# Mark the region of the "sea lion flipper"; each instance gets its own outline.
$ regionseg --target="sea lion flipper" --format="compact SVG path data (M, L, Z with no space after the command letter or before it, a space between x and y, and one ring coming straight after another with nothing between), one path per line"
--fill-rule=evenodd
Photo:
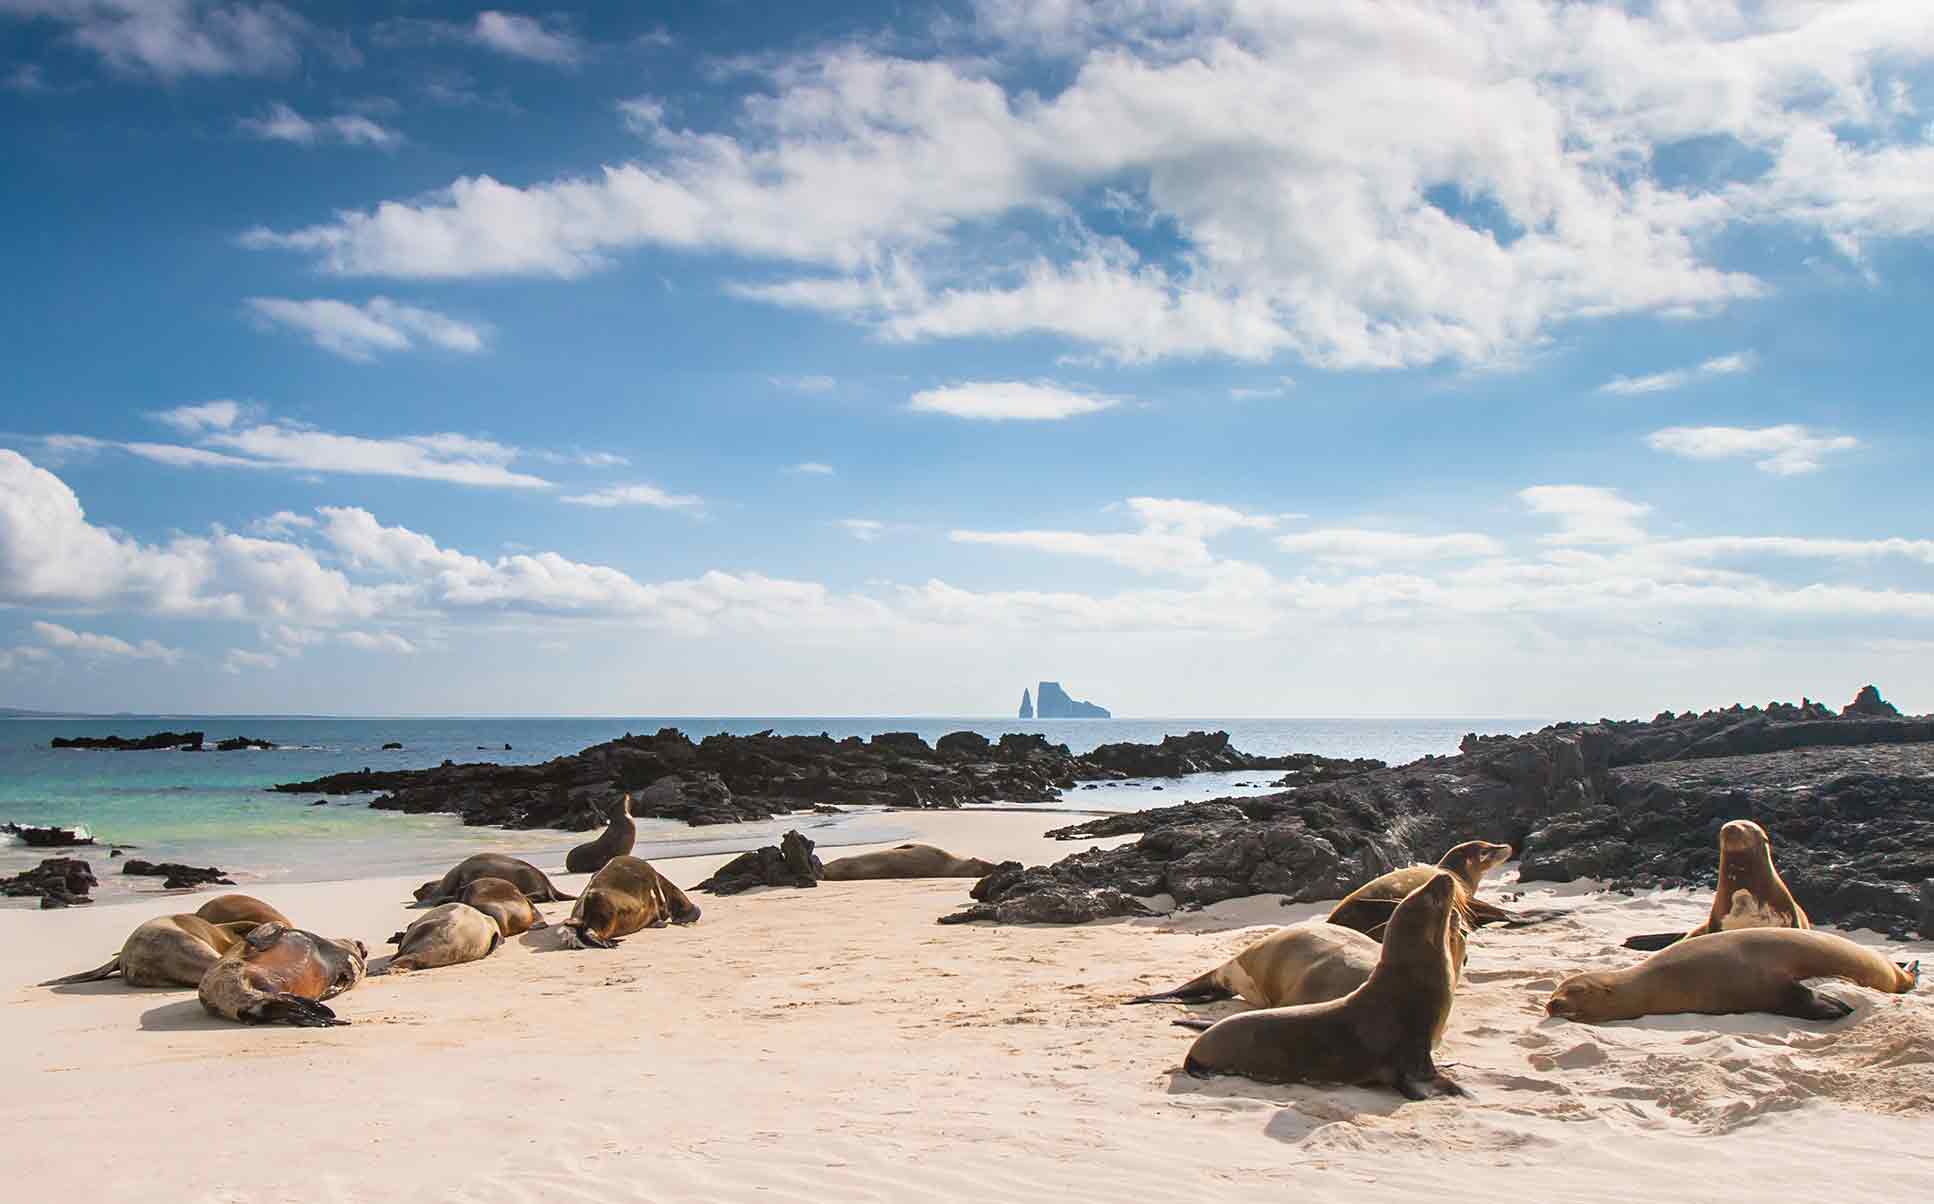
M249 949L259 951L267 949L275 945L290 929L285 925L273 922L267 922L253 928L244 939Z
M1173 1025L1196 1031L1205 1031L1214 1025L1215 1021L1209 1019L1196 1017L1176 1018L1172 1021Z
M1645 934L1627 938L1623 943L1624 948L1640 951L1654 952L1670 947L1686 937L1684 933L1660 933L1658 934Z
M348 1025L348 1021L336 1017L332 1009L317 1001L289 993L280 993L238 1013L238 1018L247 1023L285 1023L300 1027L323 1027Z
M1136 997L1125 1002L1129 1004L1213 1002L1233 998L1236 993L1215 980L1221 966L1170 990Z
M119 953L103 965L95 969L61 977L36 984L42 987L77 984L105 980L121 970Z
M1836 1021L1852 1014L1854 1008L1843 1001L1820 993L1800 983L1794 983L1778 1007L1769 1010L1777 1014L1802 1019L1825 1021Z

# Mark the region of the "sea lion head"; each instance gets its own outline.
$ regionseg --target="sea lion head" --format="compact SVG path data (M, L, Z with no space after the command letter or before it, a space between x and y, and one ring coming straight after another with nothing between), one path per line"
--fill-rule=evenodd
M368 961L368 948L364 942L358 939L350 938L333 938L332 942L342 950L346 956L352 957L357 966L359 974Z
M1487 873L1508 861L1514 850L1510 844L1498 844L1480 840L1463 842L1449 850L1438 862L1439 867L1450 871L1462 878L1473 891Z
M614 899L604 889L591 889L582 894L573 916L564 922L562 935L569 941L579 945L606 949L613 948L620 942L610 935L618 926L619 909Z
M1546 1012L1549 1016L1576 1021L1590 1021L1608 1016L1612 1010L1610 1004L1615 986L1598 973L1580 973L1563 981L1546 1003Z
M1736 854L1749 853L1761 850L1770 850L1770 840L1765 830L1758 823L1748 820L1732 820L1723 825L1719 834L1719 843L1724 852Z
M440 880L427 882L416 888L413 894L416 901L421 902L429 898L437 891L441 884Z
M1393 912L1386 928L1383 942L1387 950L1393 945L1406 946L1410 941L1417 940L1443 947L1452 921L1456 913L1455 904L1458 897L1458 882L1451 873L1440 869L1402 900Z

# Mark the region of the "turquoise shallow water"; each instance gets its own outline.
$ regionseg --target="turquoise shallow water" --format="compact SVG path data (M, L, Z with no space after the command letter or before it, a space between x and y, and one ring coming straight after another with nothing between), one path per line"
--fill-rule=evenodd
M1520 732L1543 725L1540 719L1204 719L1057 721L922 718L766 719L647 718L575 719L375 719L161 716L105 719L0 719L0 821L86 826L99 842L138 846L133 856L224 867L239 882L323 880L437 871L472 851L504 851L542 862L557 861L583 834L465 828L452 817L407 815L369 810L366 797L337 798L313 807L314 798L269 793L267 785L369 766L378 769L421 768L449 759L536 763L626 734L677 726L695 739L717 732L871 736L884 731L914 731L931 741L950 731L970 729L994 739L1006 732L1038 732L1079 752L1113 741L1152 741L1189 730L1228 730L1236 747L1254 753L1314 752L1332 756L1372 756L1394 763L1455 750L1463 732ZM827 846L899 839L909 834L905 819L893 813L862 812L841 816L796 815L765 823L702 828L640 820L640 847L644 856L671 856L754 848L793 826ZM1073 791L1057 807L1093 811L1122 811L1219 795L1265 792L1268 774L1210 774ZM140 736L161 730L203 730L211 740L242 734L278 743L276 750L189 753L52 750L54 736ZM154 882L122 879L100 848L84 854L98 861L104 899ZM31 865L48 854L0 837L0 875ZM389 740L403 743L402 751L380 749Z

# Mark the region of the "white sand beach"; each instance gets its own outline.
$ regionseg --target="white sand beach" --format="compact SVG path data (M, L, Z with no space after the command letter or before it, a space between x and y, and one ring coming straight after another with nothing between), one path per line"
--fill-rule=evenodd
M52 912L2 911L0 1180L8 1198L116 1201L585 1200L1415 1200L1420 1192L1567 1200L1914 1199L1934 1186L1934 987L1896 998L1842 984L1826 987L1859 1009L1832 1025L1767 1016L1665 1017L1592 1027L1545 1018L1541 1002L1565 973L1635 961L1619 939L1696 923L1706 903L1686 893L1627 898L1568 889L1527 889L1518 905L1568 909L1562 920L1477 934L1440 1059L1472 1098L1408 1102L1389 1092L1193 1080L1178 1069L1193 1034L1168 1023L1185 1009L1120 1003L1208 968L1269 928L1326 910L1260 896L1174 917L1066 927L937 926L971 882L848 882L711 899L699 926L638 933L614 951L562 951L553 930L525 934L482 963L368 980L332 1004L348 1028L247 1028L207 1017L191 991L130 990L116 981L48 990L23 985L100 964L143 918L193 909L202 893ZM307 928L366 941L374 956L408 920L413 878L265 887L255 891ZM1063 815L933 813L907 816L924 839L964 854L1042 863L1078 848L1041 838ZM688 887L725 858L659 862ZM1517 894L1513 866L1486 886L1493 899ZM1894 947L1933 966L1934 944Z

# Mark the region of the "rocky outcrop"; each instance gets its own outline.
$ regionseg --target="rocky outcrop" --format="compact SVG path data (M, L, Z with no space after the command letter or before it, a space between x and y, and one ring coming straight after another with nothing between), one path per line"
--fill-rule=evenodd
M69 847L95 844L94 838L80 829L51 826L18 825L11 822L0 824L0 833L15 835L29 847Z
M1018 717L1023 720L1031 720L1035 718L1035 712L1028 688L1024 688L1023 695L1019 708Z
M72 749L124 751L180 750L202 751L206 733L198 731L185 732L161 732L137 739L129 739L118 736L55 738L50 742L53 749Z
M238 736L220 740L215 747L217 751L239 751L253 749L271 750L277 747L273 742L263 739Z
M163 889L182 889L211 884L236 885L222 870L214 867L194 867L179 863L152 863L139 859L128 859L122 867L123 874L164 878Z
M39 866L10 878L0 879L0 897L39 897L43 910L93 902L88 893L98 882L88 862L77 858L51 858L42 861Z
M1332 759L1304 753L1273 757L1247 754L1233 748L1226 732L1191 731L1185 735L1166 735L1159 744L1119 743L1102 745L1082 757L1083 761L1126 777L1179 777L1187 774L1218 771L1289 770L1300 782L1327 780L1385 767L1383 761Z
M957 918L1059 913L1087 917L1128 913L1085 892L1113 889L1135 898L1166 894L1185 906L1263 892L1308 901L1336 897L1397 863L1435 859L1449 846L1472 837L1509 842L1520 848L1525 881L1594 878L1615 889L1715 885L1717 829L1725 820L1748 817L1768 828L1782 875L1816 921L1930 935L1921 884L1934 876L1934 721L1850 711L1843 719L1812 702L1658 717L1648 722L1562 724L1520 737L1466 738L1460 756L1428 758L1256 798L1215 800L1092 821L1054 832L1063 839L1142 833L1135 843L1080 853L1049 866L983 879L992 897ZM1022 902L1032 893L1045 896L1035 912ZM1719 749L1766 749L1727 756Z
M1151 914L1150 910L1138 900L1112 887L1091 887L1069 879L1054 876L1049 870L1025 870L1019 862L1009 861L978 882L970 894L977 902L958 912L941 917L939 923L948 924L985 920L1000 923L1035 923L1068 924L1118 916Z
M627 736L537 765L454 764L419 770L363 770L272 787L285 793L337 795L366 792L379 794L371 806L409 812L453 812L470 824L517 828L547 827L579 831L602 825L618 795L631 792L635 816L674 819L698 825L756 820L826 806L950 808L973 803L1053 801L1079 781L1121 778L1123 772L1033 734L1009 733L992 742L974 732L949 733L930 746L914 732L882 733L869 740L821 736L715 735L695 743L673 728L648 736ZM1212 746L1231 767L1287 765L1296 758L1253 758L1229 748L1226 734L1196 734L1180 738L1187 749ZM1133 762L1137 745L1109 754Z
M733 859L693 889L723 895L735 894L759 886L816 887L823 873L821 861L813 852L814 844L797 831L787 831L779 846L766 846Z
M1038 684L1036 714L1041 719L1097 718L1106 719L1112 716L1108 709L1087 701L1078 700L1071 698L1057 681L1043 681Z
M1840 712L1843 717L1858 715L1885 718L1898 718L1902 715L1897 708L1883 699L1876 686L1869 684L1858 690L1855 698Z

